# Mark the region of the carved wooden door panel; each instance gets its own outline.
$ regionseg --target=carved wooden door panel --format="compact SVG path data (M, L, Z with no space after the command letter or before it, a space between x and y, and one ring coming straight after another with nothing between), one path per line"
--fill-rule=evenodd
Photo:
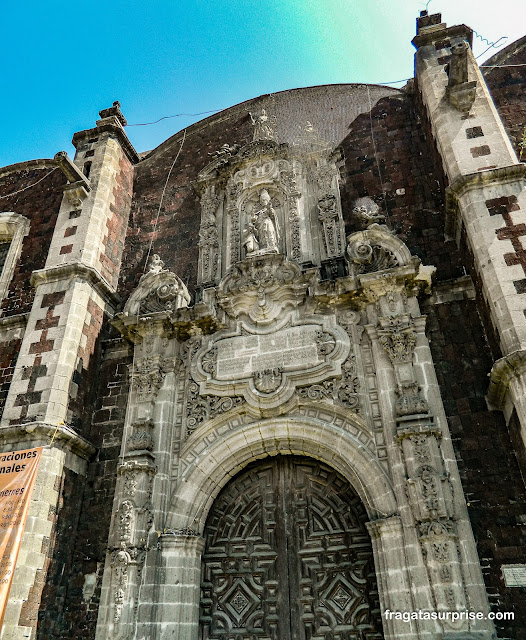
M201 640L379 640L383 639L371 544L364 523L367 518L360 500L346 480L332 469L314 460L290 456L279 456L249 466L228 484L215 501L206 524L201 591Z

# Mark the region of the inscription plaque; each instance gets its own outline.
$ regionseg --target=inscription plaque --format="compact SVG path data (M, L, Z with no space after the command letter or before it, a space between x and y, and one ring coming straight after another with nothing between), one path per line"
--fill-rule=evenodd
M324 317L304 324L277 329L272 332L259 333L240 323L235 334L208 339L205 347L198 352L192 364L192 377L200 386L200 394L224 396L243 395L248 403L259 408L274 407L288 400L294 393L296 387L306 384L314 384L331 377L341 375L341 365L349 355L350 345L348 334L331 319Z
M526 564L516 564L514 565L502 565L502 570L506 586L509 587L526 587Z
M316 338L320 329L320 325L304 325L304 326L285 329L270 335L237 336L220 340L215 343L217 350L217 362L215 378L223 381L247 378L257 371L280 368L284 371L292 371L301 368L313 367L323 361L323 357L318 354Z

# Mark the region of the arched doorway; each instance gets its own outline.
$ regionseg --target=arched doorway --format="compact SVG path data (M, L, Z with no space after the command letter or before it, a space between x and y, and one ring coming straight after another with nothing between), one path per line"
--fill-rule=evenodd
M204 640L381 640L383 636L371 542L365 524L368 518L359 498L346 479L325 464L310 458L280 455L250 464L225 486L212 506L205 527L206 544L202 564L200 619L200 637Z

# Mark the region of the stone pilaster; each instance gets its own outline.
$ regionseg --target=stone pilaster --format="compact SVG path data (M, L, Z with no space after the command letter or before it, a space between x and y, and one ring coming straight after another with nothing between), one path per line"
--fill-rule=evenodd
M487 601L460 483L425 332L425 318L419 314L416 298L408 298L398 284L386 281L382 288L377 287L376 310L369 309L369 317L375 320L376 326L369 325L368 331L374 346L378 375L382 375L384 395L382 402L390 462L404 526L404 549L409 562L411 578L421 586L414 598L414 609L461 612L471 608L487 612ZM449 637L463 638L465 633L476 629L481 638L492 638L492 623L484 622L471 625L465 620L454 623L430 621L415 621L414 633L418 632L418 637L434 637L437 632L447 632Z
M165 579L160 591L160 601L158 618L159 632L159 640L198 640L199 627L199 602L200 588L201 558L205 543L204 539L193 532L183 530L161 536L162 561Z
M2 426L32 422L46 423L54 429L57 424L74 422L75 415L72 409L77 391L74 374L87 370L105 312L111 315L118 301L114 293L118 278L131 196L133 165L137 158L122 128L123 119L119 109L114 108L100 112L104 116L94 129L75 134L74 139L77 149L74 163L67 160L64 154L58 154L58 161L71 183L67 185L44 269L33 273L32 280L36 293L2 419ZM82 173L81 167L88 173L89 177Z
M416 81L431 124L432 131L449 181L447 232L460 242L464 241L468 252L472 255L477 280L481 282L481 290L504 357L524 351L526 347L526 258L521 239L526 233L526 166L519 163L471 50L472 31L464 25L448 28L439 14L429 16L424 12L417 22L415 65ZM505 408L507 402L514 404L523 428L523 438L526 442L526 413L523 405L512 391L514 385L509 385L504 391L501 387L498 408ZM523 373L517 373L519 387L524 387ZM500 376L496 371L492 377L494 383Z

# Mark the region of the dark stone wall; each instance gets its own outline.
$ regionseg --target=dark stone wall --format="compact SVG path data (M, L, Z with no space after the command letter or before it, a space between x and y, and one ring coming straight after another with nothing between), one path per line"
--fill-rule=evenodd
M475 300L461 300L436 306L425 306L424 311L427 315L427 330L440 388L452 438L490 603L494 611L512 611L516 615L513 622L496 622L499 638L526 639L526 588L506 588L501 571L501 564L526 563L526 487L503 414L499 411L489 411L486 404L487 376L493 362Z
M13 212L24 216L29 219L31 224L29 233L23 240L21 256L16 265L7 295L1 303L2 315L7 316L30 312L35 289L30 284L30 277L33 271L44 268L63 195L62 187L67 181L60 170L47 167L39 169L28 165L15 172L0 176L0 195L7 196L0 199L0 211Z
M94 638L113 501L128 393L128 367L132 361L131 349L120 338L108 336L107 332L101 344L101 360L94 390L96 400L89 439L97 448L95 459L89 463L87 477L76 484L80 493L73 498L71 504L74 513L63 512L63 528L57 535L54 553L42 599L43 605L41 610L37 634L38 640L68 640L72 638ZM94 582L94 588L84 592L86 576L90 576Z
M526 64L526 35L488 60L484 65L498 65L502 68L483 69L484 75L497 109L502 119L507 132L519 157L521 151L519 145L526 128L526 103L524 98L526 79L526 66L508 66ZM522 155L522 161L526 161L526 147Z
M418 256L424 265L434 265L437 269L436 279L446 280L462 276L464 273L455 242L446 240L444 233L445 208L444 203L444 179L434 148L434 142L426 121L419 113L418 96L402 94L400 98L384 98L375 105L370 114L360 115L350 126L350 132L342 144L345 162L342 172L341 196L347 234L353 232L351 217L352 204L357 197L370 196L386 215L386 223L409 248L412 254ZM398 196L397 190L404 190Z

